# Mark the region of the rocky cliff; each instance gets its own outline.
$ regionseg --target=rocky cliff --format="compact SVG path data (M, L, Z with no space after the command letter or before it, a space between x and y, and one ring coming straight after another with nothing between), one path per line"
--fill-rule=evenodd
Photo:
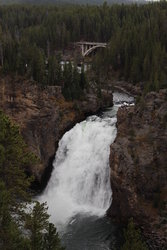
M133 217L135 221L141 228L148 242L150 249L167 249L167 90L162 90L158 93L150 92L145 98L141 98L140 102L134 107L123 107L119 109L117 122L118 132L116 140L111 146L110 160L111 174L111 183L113 194L113 199L112 204L108 211L108 215L117 220L127 222L128 218Z
M51 170L51 163L54 157L58 144L58 142L62 135L76 123L85 118L85 116L91 113L96 113L101 108L112 105L112 92L108 93L103 89L100 100L97 96L95 92L91 91L85 95L81 101L69 102L65 101L61 93L60 87L56 86L49 86L44 89L30 81L18 77L13 79L9 77L8 78L0 79L0 108L15 122L19 125L22 134L31 151L35 153L40 160L40 163L27 171L34 174L39 183L46 181L47 177Z

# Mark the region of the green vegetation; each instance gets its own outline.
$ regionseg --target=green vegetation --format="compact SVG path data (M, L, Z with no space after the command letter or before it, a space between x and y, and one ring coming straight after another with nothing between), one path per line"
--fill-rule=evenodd
M56 5L52 6L10 5L0 7L0 61L1 69L4 74L14 74L25 75L44 85L49 84L63 85L62 75L63 73L60 67L60 58L56 55L55 51L62 51L71 46L71 43L81 40L106 42L109 44L108 48L101 51L95 58L93 67L96 74L106 76L115 74L121 78L135 83L140 82L144 82L145 93L151 90L157 90L167 86L167 37L166 33L167 27L167 1L160 2L141 5L113 5L109 6L105 3L101 6L82 6L64 5L60 6ZM70 85L63 93L69 92ZM72 90L71 96L70 99L74 99ZM65 77L65 83L69 80ZM80 85L78 80L76 87ZM76 98L81 94L77 93Z
M64 96L67 100L81 99L84 93L84 89L86 89L87 85L87 80L83 69L81 70L81 74L79 74L76 66L72 67L72 64L70 63L65 65L63 73L63 81L62 92Z
M48 222L49 215L47 213L46 204L40 204L39 202L31 203L31 197L29 189L31 179L26 176L24 172L29 165L34 164L37 160L35 156L29 152L19 132L18 127L11 123L7 117L0 110L0 249L7 250L43 250L47 249L58 250L62 250L56 229L53 225ZM27 204L31 205L32 209L27 209Z
M115 6L115 13L113 22L115 27L113 31L108 49L95 57L94 61L95 67L99 73L99 67L102 74L110 72L117 72L119 77L134 83L144 82L144 87L145 93L152 90L156 91L167 86L167 38L165 30L166 30L167 10L167 3L165 1L158 3L139 6L135 5L121 7Z
M91 2L88 0L0 0L0 4L11 4L15 3L20 4L31 4L35 5L42 4L55 4L59 5L66 4L88 4L90 5L101 4L105 1L101 0L91 0ZM134 0L107 0L106 2L110 3L108 4L117 3L128 3L136 1ZM139 0L142 2L144 2L144 0Z
M134 224L133 219L130 219L127 228L124 232L124 237L125 241L123 247L122 245L121 250L148 250L147 246L146 245L142 240L141 237L141 233L139 229L136 229Z

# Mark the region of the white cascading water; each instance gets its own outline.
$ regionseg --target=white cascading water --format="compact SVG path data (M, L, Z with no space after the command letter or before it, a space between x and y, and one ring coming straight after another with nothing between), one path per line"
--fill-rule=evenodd
M125 101L130 102L134 99L125 95L118 93L114 95L114 102L116 105L107 111L103 113L102 117L94 116L89 117L84 121L75 125L71 130L64 134L61 140L60 140L54 163L53 162L54 167L51 178L45 191L38 199L42 202L47 201L48 207L48 211L51 216L52 223L55 223L59 230L63 229L69 222L72 223L74 216L78 214L84 214L100 216L104 215L111 203L111 196L112 194L110 184L109 171L109 160L110 146L113 142L116 136L117 131L116 128L116 114L119 106Z
M59 147L54 162L54 169L48 185L43 195L39 198L42 202L47 201L49 209L49 213L51 214L51 221L55 223L58 228L64 225L76 214L81 213L88 213L99 216L105 213L111 202L111 191L109 173L109 152L111 143L113 142L116 136L116 117L110 117L102 118L95 116L91 116L87 120L75 125L73 129L64 134L59 143Z

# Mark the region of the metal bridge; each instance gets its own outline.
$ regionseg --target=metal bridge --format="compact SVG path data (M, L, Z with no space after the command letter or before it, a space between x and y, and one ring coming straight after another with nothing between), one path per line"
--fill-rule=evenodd
M107 43L90 42L82 41L84 42L80 41L82 42L76 42L75 44L76 46L80 46L81 48L83 58L84 57L88 55L93 51L98 48L105 48L107 47Z

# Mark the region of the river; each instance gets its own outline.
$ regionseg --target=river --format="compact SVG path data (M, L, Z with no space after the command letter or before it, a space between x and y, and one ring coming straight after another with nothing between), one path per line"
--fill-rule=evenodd
M114 141L117 133L116 124L116 117L118 109L121 105L133 104L134 98L122 93L114 92L114 106L97 115L90 116L84 121L75 125L70 131L66 132L60 141L53 165L54 167L50 180L44 192L38 199L42 202L48 201L48 211L51 216L50 221L55 224L57 228L63 244L67 250L96 250L115 249L115 247L119 247L121 231L120 228L107 218L105 214L112 201L112 191L110 185L110 176L109 160L110 146Z

